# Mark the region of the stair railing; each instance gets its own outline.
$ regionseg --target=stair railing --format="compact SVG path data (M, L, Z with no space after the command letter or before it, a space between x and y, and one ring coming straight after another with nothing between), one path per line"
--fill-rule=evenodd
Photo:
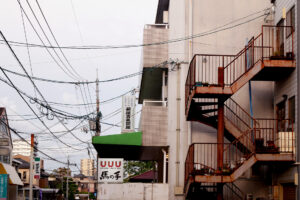
M233 183L226 183L225 185L224 183L223 190L223 199L226 200L244 200L245 194Z
M244 132L250 129L252 129L255 131L258 126L259 128L259 124L256 119L255 119L232 98L228 98L224 105L224 117L228 120L237 128L242 132Z

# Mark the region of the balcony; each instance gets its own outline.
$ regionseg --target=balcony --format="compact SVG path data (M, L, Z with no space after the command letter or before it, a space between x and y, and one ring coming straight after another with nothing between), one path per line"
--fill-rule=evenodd
M236 92L250 80L277 81L287 76L295 69L294 50L294 35L293 28L288 26L262 26L262 32L256 37L249 41L249 42L237 55L218 55L198 54L191 60L185 86L186 114L188 118L190 109L193 103L192 100L199 98L222 98L226 100L228 98Z

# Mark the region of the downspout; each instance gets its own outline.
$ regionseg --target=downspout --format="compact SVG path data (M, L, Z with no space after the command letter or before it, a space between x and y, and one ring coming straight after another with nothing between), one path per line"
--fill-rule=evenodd
M166 159L166 152L163 148L162 150L163 154L163 182L165 185L166 181L166 162L167 164Z
M176 97L177 105L177 114L176 131L176 186L179 187L179 174L180 156L180 121L180 104L181 100L180 95L180 66L181 65L177 64L177 99Z
M297 136L296 134L297 145L296 147L297 151L296 156L297 154L297 162L300 162L300 136L299 129L300 131L300 105L300 86L299 88L300 82L300 69L299 71L300 65L299 66L300 57L299 53L300 47L300 42L297 42L297 46L296 50L297 54L296 60L297 66L296 70L297 70L297 112ZM294 41L298 40L300 35L300 29L299 31L300 23L300 5L299 1L296 1L296 8L297 18L296 22L297 22L295 29L296 27L296 39L294 39ZM300 188L298 184L297 189L297 199L300 199ZM300 167L298 164L297 166L298 176L298 180L300 180Z
M193 35L193 0L190 0L189 7L189 36L192 35ZM192 37L189 41L188 46L189 53L188 56L188 62L190 62L193 56L193 39ZM188 128L188 145L191 145L192 143L192 125L190 121L187 122Z

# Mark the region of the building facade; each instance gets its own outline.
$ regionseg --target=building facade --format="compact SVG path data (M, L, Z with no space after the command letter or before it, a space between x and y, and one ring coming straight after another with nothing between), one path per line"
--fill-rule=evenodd
M14 147L12 152L14 157L16 155L30 156L31 148L31 144L30 146L31 140L32 139L26 139L26 141L25 141L21 139L17 139L13 140L13 145ZM37 142L37 138L36 135L34 140L35 142L35 146L39 145L38 144ZM38 156L37 155L37 150L34 150L34 157Z
M299 153L298 112L299 71L296 62L299 56L297 53L298 15L299 6L297 0L230 0L226 1L214 0L209 1L205 0L159 0L155 24L144 26L143 69L138 103L143 105L140 123L141 132L124 134L120 136L93 137L93 143L100 157L109 158L123 158L127 160L157 160L158 182L163 184L154 187L169 188L161 197L172 200L195 199L263 199L286 200L299 198L300 194L298 185L299 175L298 163L300 159ZM113 190L117 186L106 184L97 187L104 194L114 194L122 199L129 199L133 197L124 191L129 185L119 184L120 191ZM147 199L146 192L134 199ZM147 185L141 185L138 191L147 190ZM135 184L130 188L138 188Z
M81 174L85 175L86 176L92 176L96 175L94 173L95 169L94 160L92 159L81 159Z
M143 87L146 72L143 73L139 103L150 101L166 101L168 124L167 132L168 156L168 173L169 199L222 199L296 199L297 171L296 163L297 129L297 75L298 71L296 66L297 44L297 1L291 0L225 1L211 0L187 1L171 0L167 9L168 23L168 58L167 77L152 73L152 82L147 83L153 87ZM157 85L162 79L167 80L164 85ZM166 97L160 94L163 90L167 93ZM160 89L153 89L156 85Z

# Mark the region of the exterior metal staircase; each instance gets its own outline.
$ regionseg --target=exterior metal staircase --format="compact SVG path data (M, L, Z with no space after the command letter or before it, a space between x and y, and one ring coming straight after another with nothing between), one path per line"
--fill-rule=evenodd
M186 198L188 200L200 199L198 198L201 197L201 199L216 199L217 197L216 192L217 194L217 184L213 183L194 183L189 189L191 190ZM227 183L223 185L222 184L223 194L223 199L226 200L243 200L245 195L234 183Z
M218 130L218 142L219 140L219 130L222 126L224 130L220 133L230 142L204 143L195 143L190 146L187 155L185 165L185 191L187 198L196 194L205 192L209 195L219 187L219 195L222 190L223 200L225 192L224 188L226 184L232 183L258 161L294 162L295 142L293 126L290 120L266 119L255 119L234 100L230 97L248 82L256 80L275 81L285 77L295 69L293 38L293 34L292 27L286 27L262 26L262 31L257 37L252 39L237 55L218 55L198 54L194 56L191 62L186 82L186 116L188 121L196 121L213 127ZM277 55L277 49L282 50L282 45L278 43L278 39L282 39L280 32L289 30L292 34L285 41L285 55ZM207 192L209 187L211 192ZM240 199L236 197L233 199Z

